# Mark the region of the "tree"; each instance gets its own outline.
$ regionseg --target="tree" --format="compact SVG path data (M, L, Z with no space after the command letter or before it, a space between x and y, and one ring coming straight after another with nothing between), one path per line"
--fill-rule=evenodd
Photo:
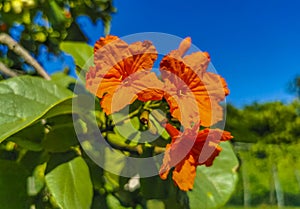
M295 94L299 99L300 97L300 76L296 76L293 80L289 82L288 87L288 91L293 94Z
M31 54L34 58L39 60L41 65L46 65L39 57L46 49L46 53L50 53L54 56L62 56L59 45L63 40L86 41L87 39L81 31L76 21L79 16L84 15L88 16L94 22L101 18L105 29L105 33L109 32L111 18L111 14L116 11L111 0L104 0L100 1L94 0L85 1L75 0L66 1L56 0L45 1L39 0L31 0L27 1L17 0L10 1L2 0L0 4L0 32L8 34ZM1 69L10 68L16 73L28 72L31 68L31 66L24 63L24 57L21 57L12 50L7 50L6 46L2 46L1 55ZM1 42L3 44L8 44L2 37Z
M289 195L297 193L297 188L294 187L296 180L298 169L287 165L287 160L290 159L288 162L299 162L299 157L296 151L291 151L299 147L300 141L300 134L299 130L300 122L299 112L300 104L298 99L289 104L284 104L280 102L256 103L246 106L242 109L237 109L230 104L227 113L227 129L231 131L235 136L234 143L242 162L242 176L244 188L244 199L248 201L251 196L253 205L257 201L263 201L254 199L262 195L269 190L269 203L274 204L276 199L279 207L284 206L284 193ZM250 202L245 202L247 206ZM269 172L266 173L266 167Z

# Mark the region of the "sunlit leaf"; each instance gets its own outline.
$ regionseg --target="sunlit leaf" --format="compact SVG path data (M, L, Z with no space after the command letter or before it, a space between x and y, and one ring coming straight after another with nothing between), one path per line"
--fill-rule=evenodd
M72 97L72 94L69 90L59 87L50 81L47 81L41 78L36 77L24 76L20 76L0 82L0 129L0 143L8 137L33 123L35 121L42 117L46 112L56 105Z
M46 183L57 204L63 209L89 209L91 205L92 201L93 193L93 189L87 164L85 162L81 157L77 157L71 161L60 165L46 175Z
M83 68L88 61L93 55L93 47L85 43L81 42L72 42L66 41L68 42L63 42L60 44L60 48L64 51L69 54L74 58L76 65L80 67L81 68Z
M76 83L76 79L72 77L71 77L66 74L62 72L58 72L51 75L51 77L52 81L58 85L59 85L66 88L70 88L72 84L75 84Z

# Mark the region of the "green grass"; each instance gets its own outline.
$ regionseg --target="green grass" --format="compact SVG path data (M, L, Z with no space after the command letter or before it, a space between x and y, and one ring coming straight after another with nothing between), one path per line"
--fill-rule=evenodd
M235 206L226 206L221 209L278 209L278 207L276 206L260 205L261 206L251 207ZM286 206L286 207L281 208L283 209L300 209L300 207Z

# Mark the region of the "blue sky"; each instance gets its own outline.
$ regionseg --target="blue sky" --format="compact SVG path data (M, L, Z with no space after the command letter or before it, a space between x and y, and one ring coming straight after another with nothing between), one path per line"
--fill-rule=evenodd
M192 0L188 1L166 0L115 0L114 4L118 11L113 17L111 34L122 36L143 32L160 32L172 34L183 38L187 36L191 37L194 44L202 50L210 53L213 64L218 72L227 80L231 93L226 100L238 106L256 101L261 102L278 100L289 101L293 97L286 92L287 83L296 75L300 73L300 1L294 0L279 1L275 0L254 0L250 1L242 0L220 0L210 1Z

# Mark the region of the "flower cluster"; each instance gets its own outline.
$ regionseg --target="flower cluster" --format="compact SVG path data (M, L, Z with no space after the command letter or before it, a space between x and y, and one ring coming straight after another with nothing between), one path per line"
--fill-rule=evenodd
M109 35L104 38L100 38L96 43L94 47L94 66L90 67L86 75L86 88L101 100L100 104L104 112L108 115L119 111L136 100L139 100L144 102L165 99L169 106L169 110L172 117L178 120L183 127L184 131L182 133L169 123L164 124L167 131L172 139L171 143L167 145L165 154L160 171L160 178L166 179L171 169L174 168L172 178L181 190L187 191L193 188L193 184L196 173L196 166L201 165L210 166L217 155L220 153L221 149L218 142L228 140L232 138L229 132L224 132L218 129L211 129L210 127L223 119L223 109L219 103L229 94L229 90L225 81L221 76L207 71L210 60L209 53L200 51L187 55L185 55L191 45L191 39L188 37L181 42L178 48L172 51L161 60L160 65L161 79L159 79L155 73L151 71L158 56L156 49L150 41L138 42L130 44L127 43L116 36ZM200 127L206 128L199 131Z

